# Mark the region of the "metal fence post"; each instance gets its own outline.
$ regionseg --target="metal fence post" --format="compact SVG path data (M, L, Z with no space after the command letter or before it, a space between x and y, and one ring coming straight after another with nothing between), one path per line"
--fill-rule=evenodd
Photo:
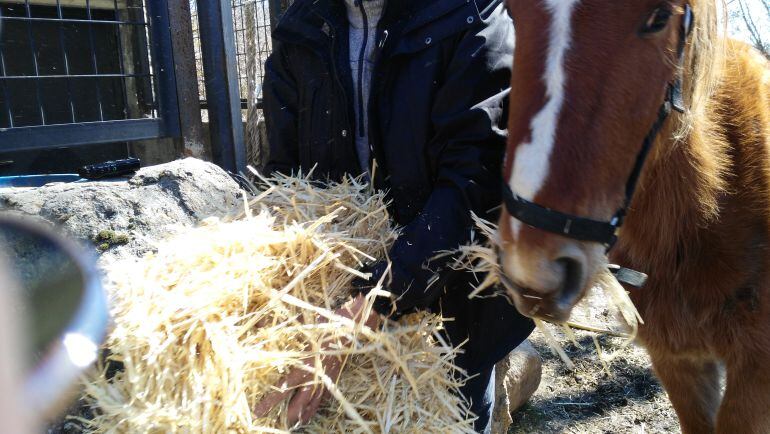
M236 61L236 49L234 36L232 6L230 0L198 0L198 17L200 29L202 60L205 78L206 97L208 105L212 153L214 162L227 170L246 173L246 157Z
M158 94L158 104L166 135L172 137L181 137L179 113L174 65L173 49L170 30L167 1L163 0L147 2L147 13L150 18L153 41L151 45L152 53L158 63L156 90Z
M204 135L199 104L199 95L193 37L190 4L190 0L168 0L169 18L174 59L181 130L181 139L178 151L182 155L211 160L211 153L208 144L208 139Z

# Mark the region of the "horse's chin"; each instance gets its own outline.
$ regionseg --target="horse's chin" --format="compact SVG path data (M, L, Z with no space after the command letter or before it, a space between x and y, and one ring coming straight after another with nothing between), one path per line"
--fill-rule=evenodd
M541 294L522 287L511 288L508 284L507 286L507 293L513 301L516 308L521 314L534 319L538 319L555 323L565 323L569 318L574 307L578 304L585 294L586 289L583 289L580 293L570 297L553 297Z

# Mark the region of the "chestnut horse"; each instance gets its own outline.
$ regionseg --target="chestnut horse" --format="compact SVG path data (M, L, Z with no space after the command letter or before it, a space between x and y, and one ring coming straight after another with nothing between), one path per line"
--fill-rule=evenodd
M770 74L766 59L746 45L721 37L717 3L709 0L506 0L515 25L517 39L512 79L508 150L505 163L505 204L500 223L500 263L516 306L523 314L558 321L565 320L597 276L611 261L650 276L642 289L626 287L645 322L637 336L650 354L655 371L667 391L685 433L770 433ZM720 365L726 371L726 390L720 392Z

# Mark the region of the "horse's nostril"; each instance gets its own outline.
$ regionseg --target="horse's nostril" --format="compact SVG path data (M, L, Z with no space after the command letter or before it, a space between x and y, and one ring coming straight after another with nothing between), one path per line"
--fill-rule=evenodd
M557 259L557 263L561 264L564 270L564 278L561 289L558 302L564 308L569 309L576 303L580 297L583 287L585 270L583 264L579 261L573 258L567 257Z

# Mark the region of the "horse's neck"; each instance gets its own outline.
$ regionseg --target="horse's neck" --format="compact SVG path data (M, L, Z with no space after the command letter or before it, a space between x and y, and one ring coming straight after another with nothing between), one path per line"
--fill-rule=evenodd
M640 187L632 203L618 243L618 259L644 270L654 269L656 273L676 271L681 260L693 261L702 253L719 249L718 242L738 243L753 239L750 234L738 239L741 227L770 232L770 169L767 164L770 159L770 89L767 79L767 62L745 44L730 42L723 72L718 88L694 118L687 137L679 141L673 139L672 127L663 132L640 181Z
M701 136L703 131L693 131L688 138L677 141L673 140L673 131L663 131L652 156L646 167L638 190L631 205L629 214L620 237L618 247L626 258L641 268L662 270L677 263L678 259L690 249L699 249L694 243L699 242L698 231L718 218L720 196L725 189L724 173L729 164L719 140ZM713 144L717 149L706 145Z

